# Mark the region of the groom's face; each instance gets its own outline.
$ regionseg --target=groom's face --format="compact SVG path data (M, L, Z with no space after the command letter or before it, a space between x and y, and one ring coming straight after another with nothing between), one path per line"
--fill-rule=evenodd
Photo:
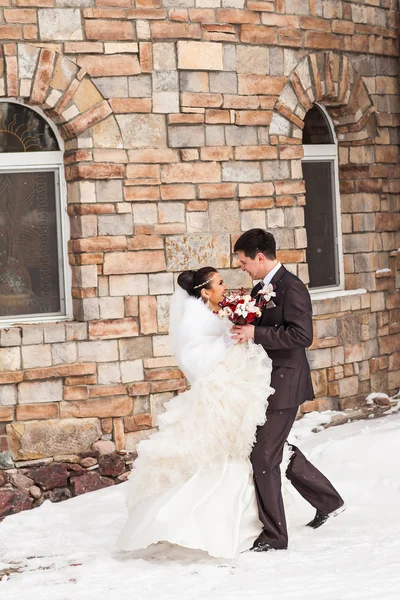
M266 274L265 259L264 255L261 253L257 254L254 259L248 257L242 250L237 252L238 257L241 267L242 271L247 272L253 280L256 280L264 278Z

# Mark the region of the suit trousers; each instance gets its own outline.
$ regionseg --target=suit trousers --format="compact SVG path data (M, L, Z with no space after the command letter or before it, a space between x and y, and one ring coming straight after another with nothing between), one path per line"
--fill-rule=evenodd
M286 549L288 544L288 537L286 521L281 489L281 465L284 445L297 415L298 407L291 408L268 410L266 423L258 428L256 442L253 448L251 456L260 519L263 525L263 531L257 541L268 543L274 549ZM290 445L293 452L287 469L286 475L296 489L314 508L325 514L332 512L343 504L343 500L327 478L315 467L311 464L296 446Z

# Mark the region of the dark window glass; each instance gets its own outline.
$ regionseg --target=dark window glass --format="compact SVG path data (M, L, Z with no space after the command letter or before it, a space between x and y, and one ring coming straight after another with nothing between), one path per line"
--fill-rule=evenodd
M333 144L334 142L333 135L328 121L322 110L315 104L307 113L304 120L303 139L303 144Z
M307 261L309 266L310 282L310 288L338 285L339 281L337 254L337 236L335 224L336 220L334 196L334 162L329 160L323 161L308 161L304 160L302 166L306 189L305 223L307 234Z
M59 263L57 239L55 171L0 173L0 316L46 313L60 312Z
M54 151L58 151L59 147L55 136L52 130L48 124L39 114L27 107L22 105L11 103L0 103L0 153L23 152Z

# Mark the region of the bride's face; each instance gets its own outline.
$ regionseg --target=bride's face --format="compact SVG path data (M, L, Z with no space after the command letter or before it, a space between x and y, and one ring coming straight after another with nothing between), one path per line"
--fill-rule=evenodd
M206 299L204 300L209 300L212 305L216 307L223 299L227 290L227 287L224 283L222 278L218 272L213 275L212 280L210 283L209 289L206 289L202 292L202 296Z

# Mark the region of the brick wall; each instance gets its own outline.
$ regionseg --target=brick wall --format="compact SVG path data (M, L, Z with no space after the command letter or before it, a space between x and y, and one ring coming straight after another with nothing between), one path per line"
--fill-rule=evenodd
M73 321L17 326L0 331L0 468L8 506L22 507L41 502L48 490L31 468L41 469L44 463L69 465L61 479L65 495L111 483L126 470L97 468L101 456L124 450L134 454L137 442L156 426L162 403L186 385L167 347L168 302L178 271L209 263L218 267L231 288L245 283L231 250L238 233L254 226L268 227L277 237L280 259L307 284L308 280L304 218L305 191L301 168L303 119L314 101L325 107L333 120L339 144L340 179L345 281L346 290L367 289L366 293L314 301L315 340L309 354L317 398L302 409L346 408L361 403L370 391L396 392L400 385L399 215L400 171L398 160L400 105L398 82L398 9L396 1L286 0L266 1L220 0L77 0L0 0L0 95L40 107L58 127L65 143L65 168L71 235L68 249L72 275ZM25 477L23 490L36 486L39 491L20 491L8 469L16 465ZM79 488L71 481L79 470L92 469L89 483Z

